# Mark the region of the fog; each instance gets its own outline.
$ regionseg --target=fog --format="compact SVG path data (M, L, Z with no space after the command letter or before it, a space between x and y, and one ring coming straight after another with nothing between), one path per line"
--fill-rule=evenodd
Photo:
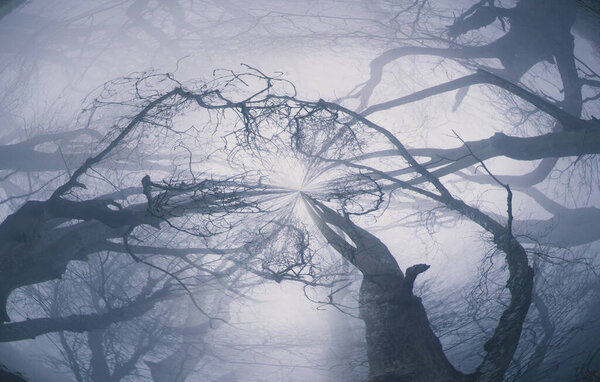
M600 147L600 4L585 0L492 0L320 1L156 0L82 1L8 0L0 3L0 341L0 381L208 381L370 382L431 381L589 381L600 379L599 248L600 191L598 157Z

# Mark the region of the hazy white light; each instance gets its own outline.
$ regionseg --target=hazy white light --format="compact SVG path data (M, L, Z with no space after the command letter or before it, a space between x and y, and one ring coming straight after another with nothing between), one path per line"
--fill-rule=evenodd
M305 164L297 158L274 157L267 160L264 164L264 169L267 173L269 183L284 188L295 191L303 191L308 185L306 174L307 173Z

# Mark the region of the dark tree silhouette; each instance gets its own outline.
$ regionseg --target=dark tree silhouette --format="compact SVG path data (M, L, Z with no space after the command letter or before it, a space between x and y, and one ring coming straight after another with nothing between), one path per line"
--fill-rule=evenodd
M600 233L594 222L600 215L596 202L597 156L600 152L600 121L596 118L600 78L577 49L577 29L584 7L573 1L520 0L511 5L490 0L471 2L462 9L445 10L441 3L424 0L364 5L369 17L265 9L236 7L236 2L220 2L205 15L188 3L138 0L112 5L124 14L123 35L143 35L156 54L182 57L203 28L228 35L232 50L249 36L260 36L272 26L273 41L297 44L315 40L329 46L359 42L383 52L370 62L370 77L348 95L333 101L304 99L290 82L246 65L243 72L216 71L212 81L180 81L172 74L138 73L106 83L89 96L74 129L55 132L49 127L0 147L4 219L0 225L0 342L18 341L48 334L58 337L76 380L121 380L143 369L155 381L191 379L207 353L202 341L217 325L206 311L200 323L192 313L181 328L167 328L162 324L137 333L138 344L121 353L106 344L119 342L118 329L143 323L187 296L191 312L200 312L218 293L196 296L204 277L241 281L227 284L233 294L253 276L264 282L295 282L328 295L314 300L345 310L338 298L354 278L345 266L349 264L361 274L357 305L366 333L367 381L485 381L596 378L599 362L597 312L596 248ZM449 345L435 319L436 311L418 287L429 266L421 263L401 269L398 249L384 244L368 219L390 218L399 230L416 209L427 210L435 226L450 226L464 219L478 226L491 253L486 257L497 275L482 266L479 288L485 290L461 307L469 324L448 323L449 330L486 339L467 346L472 360L467 366L447 348L467 341L465 335ZM499 111L527 122L520 127L509 123L494 134L470 141L453 131L456 147L415 142L396 125L402 110L450 92L455 92L454 113L475 93ZM118 303L103 305L98 294L88 303L76 300L72 311L42 311L41 317L27 318L16 309L33 284L48 289L80 261L93 261L107 252L124 264L149 272L140 278L141 291L123 283ZM399 87L387 79L399 61L428 56L433 66L454 60L469 74L430 78L438 84L395 97ZM532 165L524 174L496 173L489 163L508 159ZM528 200L543 217L520 212L512 199ZM77 359L71 338L81 339L90 356ZM77 30L75 21L105 13L102 8L78 15L68 31ZM0 18L10 17L9 12L27 4L12 2L0 9ZM570 178L583 182L589 191L576 190ZM291 182L288 172L301 171L300 181ZM174 339L171 347L158 350L166 338ZM585 203L569 194L586 193ZM487 197L486 192L502 193L502 198ZM223 373L222 380L236 379L236 375ZM94 311L78 308L90 303Z

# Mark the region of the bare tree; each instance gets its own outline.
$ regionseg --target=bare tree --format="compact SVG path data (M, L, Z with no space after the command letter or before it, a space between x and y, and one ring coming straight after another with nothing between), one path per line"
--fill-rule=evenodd
M217 71L213 81L177 81L173 75L136 74L107 83L90 96L74 130L7 136L10 144L0 147L1 186L7 196L0 204L5 217L0 226L0 339L9 342L57 332L64 338L85 338L89 353L89 377L98 380L116 379L135 371L166 328L158 327L139 332L141 353L118 365L106 360L117 353L106 350L116 327L147 321L174 294L187 294L198 310L193 291L204 275L219 278L242 274L279 283L293 281L326 293L324 304L341 305L336 299L352 279L342 265L348 262L362 274L358 305L365 325L370 380L530 380L548 375L553 362L580 363L579 374L594 377L597 343L583 341L598 329L577 329L595 321L597 296L595 274L598 231L593 222L600 216L595 202L600 123L596 118L599 80L593 66L577 55L577 30L582 10L566 1L466 2L450 7L428 0L367 4L368 18L290 9L241 9L228 1L202 13L190 3L175 1L166 4L135 0L90 10L75 17L67 29L78 30L78 22L119 9L126 20L123 35L142 34L151 51L181 57L202 30L221 31L233 42L240 36L263 36L263 26L272 26L273 41L299 45L309 40L332 46L362 42L382 53L370 62L370 77L347 96L334 102L301 99L291 83L246 66L244 73ZM475 344L467 349L479 364L472 370L451 361L442 346L440 328L432 324L430 307L413 288L416 277L429 267L423 263L401 270L396 249L383 244L368 218L389 217L399 227L416 209L426 210L435 226L468 220L479 226L492 251L485 259L498 268L497 253L504 253L504 272L481 271L482 289L490 283L496 286L462 305L471 310L469 329L487 340L481 351ZM107 251L137 267L168 276L166 280L122 304L98 308L94 313L78 311L29 319L18 314L20 288L60 279L75 261L85 261ZM506 123L498 133L471 141L452 131L457 148L413 141L393 123L400 110L456 90L454 112L475 93L522 124ZM468 75L453 75L435 85L395 97L397 85L387 80L396 62L420 56L432 57L432 66L455 60ZM169 356L145 359L154 379L184 379L192 375L206 351L194 338L185 337ZM518 160L529 165L527 172L515 175L490 170L496 160ZM519 211L512 205L514 199L530 201L543 218ZM273 173L301 172L300 181L274 177ZM578 347L585 348L575 362L562 355ZM86 34L91 42L104 35L101 27ZM205 325L195 333L203 341Z

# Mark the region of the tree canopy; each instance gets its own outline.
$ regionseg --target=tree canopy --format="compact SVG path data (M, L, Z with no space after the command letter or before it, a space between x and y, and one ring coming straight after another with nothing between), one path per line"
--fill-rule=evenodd
M22 355L0 359L2 373L38 381L41 371L23 365L24 353L45 360L45 368L77 381L305 381L543 381L600 379L598 295L598 156L600 148L599 14L593 3L567 0L344 2L222 2L150 1L60 2L55 8L35 0L9 2L0 9L2 81L0 168L0 340Z

